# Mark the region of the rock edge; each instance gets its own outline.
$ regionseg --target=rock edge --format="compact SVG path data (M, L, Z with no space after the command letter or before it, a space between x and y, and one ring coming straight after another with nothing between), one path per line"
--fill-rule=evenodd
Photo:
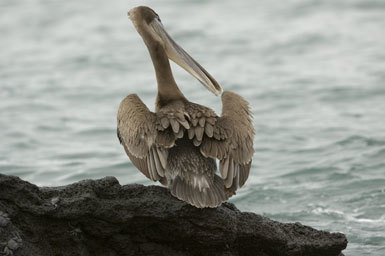
M280 223L254 213L240 212L232 203L225 203L214 209L197 209L171 196L167 189L159 186L127 185L121 186L115 177L108 177L97 180L85 180L65 186L57 187L38 187L14 176L0 175L0 255L57 256L78 255L84 256L93 255L176 255L180 256L189 255L258 255L262 256L279 255L292 256L299 255L314 256L319 255L338 256L347 247L347 240L344 234L321 231L296 223Z

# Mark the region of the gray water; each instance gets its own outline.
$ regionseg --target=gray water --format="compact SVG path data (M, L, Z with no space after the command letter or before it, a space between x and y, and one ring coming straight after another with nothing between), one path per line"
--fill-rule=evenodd
M126 15L127 10L139 4L149 5L157 11L170 34L221 83L224 89L234 91L244 96L252 105L256 131L254 156L251 175L247 183L231 201L242 210L253 211L279 221L302 223L316 228L345 233L350 241L345 255L385 255L385 1L363 0L294 0L282 1L260 0L185 1L177 0L158 1L46 0L1 0L0 8L0 172L18 176L36 184L50 186L66 184L89 178L95 179L109 175L116 176L121 184L134 183L152 184L130 163L116 137L116 114L119 103L128 93L137 93L152 110L156 88L153 68L146 48ZM192 101L213 107L219 115L221 106L220 98L209 93L196 80L174 65L175 77L185 95Z

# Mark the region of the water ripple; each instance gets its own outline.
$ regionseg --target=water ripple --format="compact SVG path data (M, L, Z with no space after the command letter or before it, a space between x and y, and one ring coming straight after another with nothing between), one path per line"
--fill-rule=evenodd
M89 1L3 0L0 4L3 11L0 17L1 46L0 59L0 172L21 177L39 185L61 185L87 178L98 178L109 175L116 176L122 184L133 183L152 184L130 162L116 137L116 113L120 102L128 93L137 93L150 108L154 109L156 82L151 61L145 46L126 16L127 9L136 5L150 5L157 11L170 35L210 72L226 90L236 91L249 101L253 112L256 131L255 153L249 180L232 200L239 208L260 213L280 221L299 222L323 229L347 233L349 243L345 255L382 255L385 250L384 231L385 191L385 128L384 124L385 66L384 0L291 0L283 2L265 0L223 1L165 1L133 0L128 4L124 1ZM210 95L194 78L172 63L176 80L184 94L193 101L212 107L217 113L221 112L220 98Z

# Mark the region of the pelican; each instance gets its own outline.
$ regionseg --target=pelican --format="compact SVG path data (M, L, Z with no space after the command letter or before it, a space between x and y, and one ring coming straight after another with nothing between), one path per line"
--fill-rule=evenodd
M254 152L253 147L254 129L252 123L252 115L247 101L238 94L228 91L224 91L215 79L196 61L173 40L165 30L158 15L149 7L140 6L129 10L128 15L147 47L151 57L155 71L158 91L155 103L155 112L150 111L136 94L129 94L120 104L117 116L117 135L126 153L134 165L148 178L153 181L158 181L169 189L172 195L198 208L216 207L235 194L237 189L244 185L249 175L252 158ZM182 93L174 79L170 66L169 59L182 67L194 77L210 91L216 95L221 95L222 103L222 113L219 117L212 109L189 101ZM219 171L217 175L217 158L219 162Z

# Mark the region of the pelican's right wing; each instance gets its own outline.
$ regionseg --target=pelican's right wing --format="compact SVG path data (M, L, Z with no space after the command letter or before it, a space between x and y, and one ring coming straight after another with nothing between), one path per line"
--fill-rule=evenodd
M120 104L117 117L117 135L127 154L135 166L148 178L154 181L159 181L166 186L167 182L164 174L167 163L167 152L166 147L172 146L174 142L174 136L169 137L165 134L158 136L158 132L157 127L159 127L157 115L149 110L136 94L130 94Z

